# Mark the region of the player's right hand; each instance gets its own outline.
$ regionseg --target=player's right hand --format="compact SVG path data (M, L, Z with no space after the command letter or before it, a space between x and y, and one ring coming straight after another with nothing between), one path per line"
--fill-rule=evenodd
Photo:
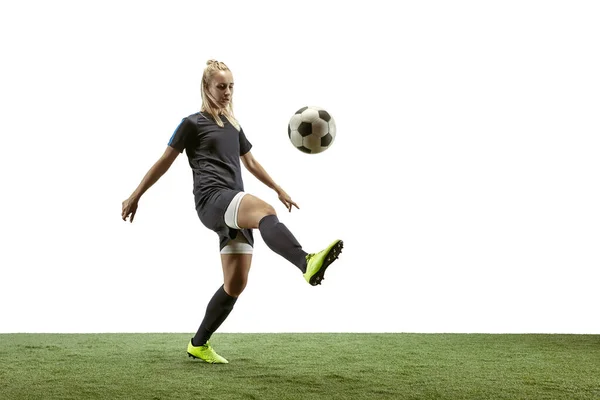
M138 204L138 200L139 199L130 197L122 202L122 218L125 222L129 216L129 219L130 223L133 222L134 217L137 210Z

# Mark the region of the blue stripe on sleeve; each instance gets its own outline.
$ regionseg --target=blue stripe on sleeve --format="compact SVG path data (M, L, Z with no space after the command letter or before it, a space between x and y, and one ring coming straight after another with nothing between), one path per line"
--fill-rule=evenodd
M171 137L169 140L168 145L171 145L176 134L179 128L182 124L184 122L185 118L183 118L180 123L176 128Z

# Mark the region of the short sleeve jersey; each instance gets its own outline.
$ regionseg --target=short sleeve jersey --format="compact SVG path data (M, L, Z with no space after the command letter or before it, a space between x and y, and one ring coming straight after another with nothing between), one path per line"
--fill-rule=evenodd
M217 125L210 114L198 112L182 119L169 141L168 145L182 153L185 149L188 158L189 164L193 172L194 188L194 194L196 198L196 206L201 207L209 196L220 189L244 190L240 162L240 156L245 154L253 147L247 139L242 128L239 132L225 117L221 118L224 124L223 128Z

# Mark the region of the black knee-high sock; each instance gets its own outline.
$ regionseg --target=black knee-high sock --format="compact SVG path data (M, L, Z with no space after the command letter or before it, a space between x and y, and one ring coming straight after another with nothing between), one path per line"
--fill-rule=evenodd
M192 340L192 345L197 346L203 345L208 341L211 336L219 327L231 312L236 301L237 301L237 297L233 297L226 293L223 284L216 292L208 303L205 316L196 334Z
M259 225L259 230L264 241L271 250L280 255L298 267L304 273L306 270L306 258L307 253L303 251L302 247L293 235L284 224L279 221L276 215L267 215L260 220Z

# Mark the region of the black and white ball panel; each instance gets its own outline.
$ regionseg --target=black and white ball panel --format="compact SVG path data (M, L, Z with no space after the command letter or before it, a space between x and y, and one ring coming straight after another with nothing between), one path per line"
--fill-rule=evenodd
M291 118L288 125L288 136L292 144L299 150L305 153L316 154L324 151L331 146L335 138L336 132L335 121L328 112L320 107L312 106L300 108Z

